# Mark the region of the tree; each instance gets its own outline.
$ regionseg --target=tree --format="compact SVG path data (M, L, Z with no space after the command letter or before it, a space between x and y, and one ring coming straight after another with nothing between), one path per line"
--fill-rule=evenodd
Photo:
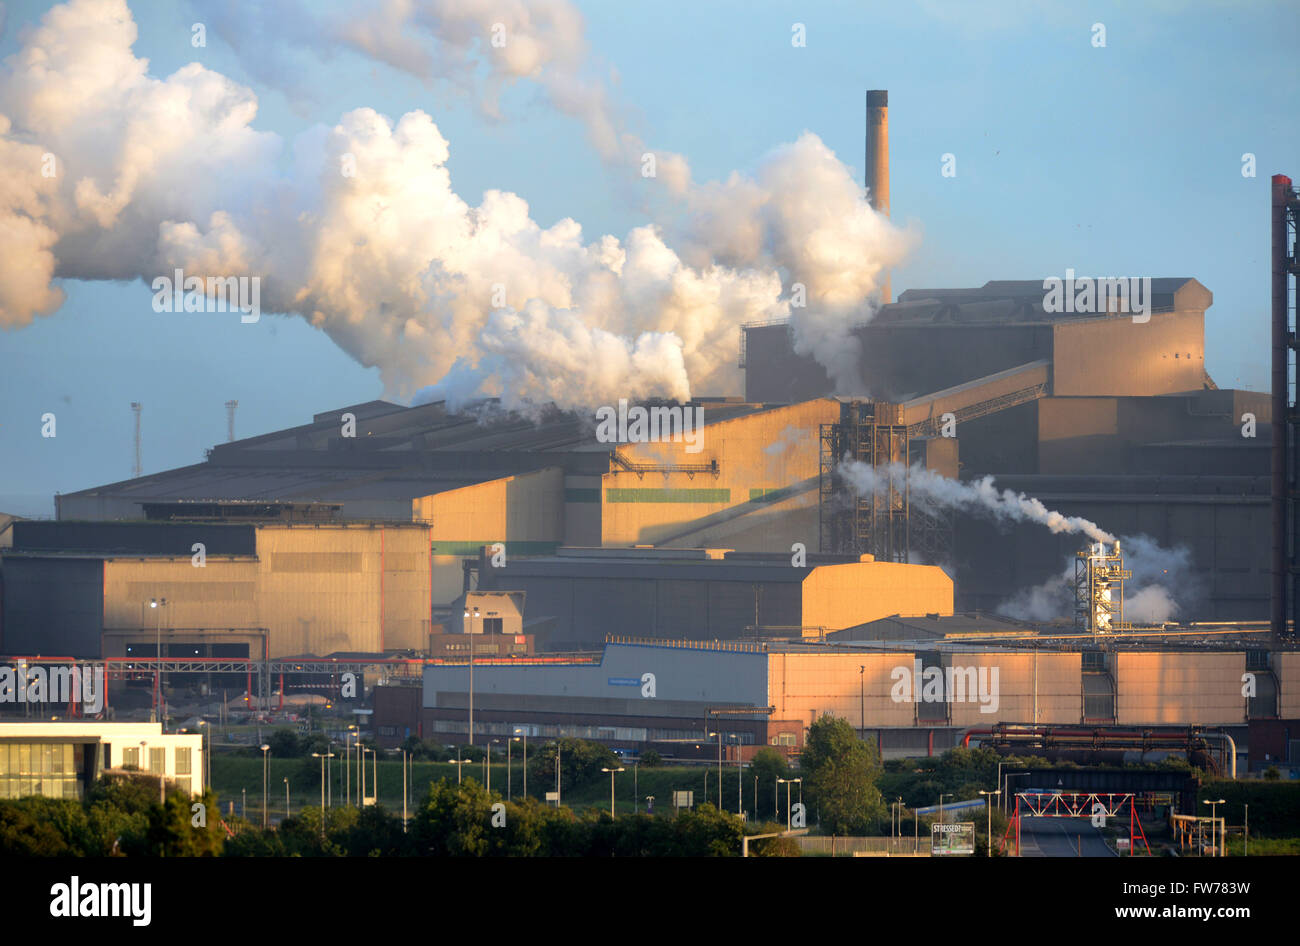
M297 758L303 753L298 734L289 728L279 728L272 732L267 739L271 755L277 758Z
M0 855L7 857L62 857L83 856L87 853L77 841L87 835L85 814L78 802L71 800L58 800L36 796L0 803Z
M835 834L866 833L885 813L885 806L875 783L880 767L874 746L859 739L854 729L846 720L827 715L814 722L809 728L805 746L800 758L800 769L809 811L818 811L823 832Z
M758 795L756 817L765 817L768 812L776 813L784 804L785 792L777 792L776 779L789 779L792 773L783 753L770 747L763 747L756 751L749 766L747 782L752 791L754 777L758 779Z
M641 767L651 768L663 765L663 757L654 749L648 749L640 755L638 762Z
M213 857L221 854L224 844L224 832L220 825L216 795L208 790L200 804L206 805L205 825L195 827L193 802L186 792L174 791L167 795L163 805L152 804L149 809L146 842L149 853L156 856Z
M575 738L563 738L558 741L560 753L561 779L561 796L566 789L582 787L603 776L601 769L618 767L618 757L607 747L599 743ZM552 742L531 753L529 759L529 781L539 787L538 791L554 790L555 780L557 742Z
M466 778L459 786L443 779L431 785L429 794L416 815L412 829L415 852L424 856L484 856L490 854L496 838L492 837L492 800L484 788L473 778Z

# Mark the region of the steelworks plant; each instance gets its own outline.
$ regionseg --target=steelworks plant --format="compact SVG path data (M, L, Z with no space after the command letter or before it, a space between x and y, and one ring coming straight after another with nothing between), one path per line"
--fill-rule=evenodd
M1265 393L1220 389L1205 369L1204 324L1214 296L1194 277L1150 277L1142 313L1111 300L1102 311L1053 311L1042 280L993 280L978 288L908 289L844 335L857 378L835 377L801 349L800 319L741 328L744 396L696 399L704 425L694 441L603 443L592 415L554 410L523 417L486 400L455 411L442 401L407 407L379 400L320 412L304 425L213 446L204 463L56 496L57 522L15 522L4 535L2 641L7 654L150 660L155 653L264 662L260 684L298 660L342 655L362 667L386 658L419 661L421 698L389 692L376 696L381 737L398 741L407 730L468 738L461 657L446 650L425 667L436 638L465 632L488 655L505 619L461 620L470 592L518 593L511 629L530 638L533 657L484 657L475 734L572 734L631 744L695 738L715 710L745 719L748 744L799 744L804 726L823 713L845 716L891 752L932 751L959 742L972 726L1226 727L1244 744L1251 720L1300 718L1300 661L1276 615L1275 562L1264 539L1273 522L1276 399ZM1001 670L998 705L891 700L890 667L964 662ZM868 92L867 184L879 211L888 212L887 96ZM653 705L607 682L645 672L660 679ZM1295 196L1288 186L1282 203L1284 242L1294 239Z

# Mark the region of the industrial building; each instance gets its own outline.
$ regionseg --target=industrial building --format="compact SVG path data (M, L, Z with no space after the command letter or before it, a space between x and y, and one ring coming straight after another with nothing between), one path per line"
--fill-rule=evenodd
M960 609L993 609L1018 591L1042 582L1067 561L1077 540L1030 525L1007 527L964 515L947 524L947 537L934 538L935 527L917 508L886 510L900 520L892 534L880 526L880 511L846 499L833 465L846 452L873 463L922 461L936 471L966 479L992 473L998 486L1031 495L1066 515L1083 516L1118 534L1147 534L1168 549L1186 545L1205 592L1194 617L1209 620L1260 620L1268 615L1270 563L1262 536L1268 527L1271 406L1268 394L1218 389L1204 369L1204 319L1213 295L1194 279L1152 279L1148 320L1121 311L1097 315L1044 311L1044 280L991 282L974 289L909 289L853 331L861 352L859 398L844 398L842 417L822 431L821 550L874 553L879 557L939 561L953 567ZM747 326L743 346L747 398L799 400L835 393L824 367L794 352L794 324Z
M590 657L534 663L494 660L476 664L473 687L475 743L525 734L532 738L585 737L617 746L653 747L684 757L710 757L709 731L729 733L744 758L760 745L800 747L806 726L828 713L844 719L880 746L885 757L932 754L962 743L967 734L1007 722L1030 727L1114 727L1186 735L1189 728L1225 731L1244 748L1250 721L1300 717L1300 652L1263 650L1233 638L1210 644L1178 645L1155 639L1127 640L1108 650L1084 649L1073 642L961 640L953 639L826 644L786 642L612 641ZM467 661L426 666L419 698L413 686L378 687L373 698L379 737L393 745L412 733L437 741L462 742L468 738L469 675ZM1244 698L1241 680L1248 671L1259 681L1258 698Z
M717 641L779 637L824 637L830 633L890 615L951 615L953 606L953 581L938 567L873 561L871 557L813 556L796 566L790 554L767 555L719 549L635 548L587 549L566 547L553 557L511 559L498 568L482 562L477 569L477 587L519 589L526 593L530 615L552 622L550 650L595 650L610 634Z
M3 651L23 655L54 654L78 658L154 657L160 640L164 657L267 658L352 651L424 650L430 630L431 549L427 527L413 523L299 522L57 522L29 520L14 523L14 548L4 550Z
M499 545L508 557L551 554L560 546L725 545L743 550L788 553L796 540L817 551L817 429L838 416L839 404L827 398L794 405L750 404L731 398L693 402L703 410L704 428L697 442L601 443L591 417L554 412L539 419L495 412L489 404L476 411L450 413L442 402L407 408L385 402L371 402L314 415L313 423L213 447L205 463L55 497L59 521L106 521L173 518L227 522L293 516L323 521L352 520L419 523L428 527L433 551L433 602L446 608L464 591L462 562L477 557L482 547ZM779 533L768 528L774 517L784 521Z

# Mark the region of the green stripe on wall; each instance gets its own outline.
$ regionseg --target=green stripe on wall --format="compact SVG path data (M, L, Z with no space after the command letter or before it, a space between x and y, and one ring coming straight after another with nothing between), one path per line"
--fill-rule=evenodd
M730 489L691 489L687 488L675 489L649 488L611 488L606 490L606 501L610 503L730 503Z
M564 493L564 498L566 503L600 503L600 487L594 488L565 488Z
M490 546L501 540L469 541L440 541L434 540L433 545L433 555L477 556L483 545ZM542 541L518 540L505 542L507 555L549 555L554 553L561 543L557 541Z

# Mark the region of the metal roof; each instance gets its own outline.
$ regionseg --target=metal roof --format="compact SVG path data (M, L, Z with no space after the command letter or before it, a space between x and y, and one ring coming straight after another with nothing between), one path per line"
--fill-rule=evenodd
M406 408L379 400L315 414L311 423L216 445L208 453L207 462L64 494L68 497L112 497L129 501L204 500L320 501L405 500L559 465L571 473L598 474L610 471L610 458L621 444L597 442L594 417L548 409L531 416L500 410L494 401L483 401L458 413L448 412L443 401ZM787 406L783 404L753 404L729 398L704 398L690 403L702 407L706 426ZM355 436L343 437L343 414L355 415Z

